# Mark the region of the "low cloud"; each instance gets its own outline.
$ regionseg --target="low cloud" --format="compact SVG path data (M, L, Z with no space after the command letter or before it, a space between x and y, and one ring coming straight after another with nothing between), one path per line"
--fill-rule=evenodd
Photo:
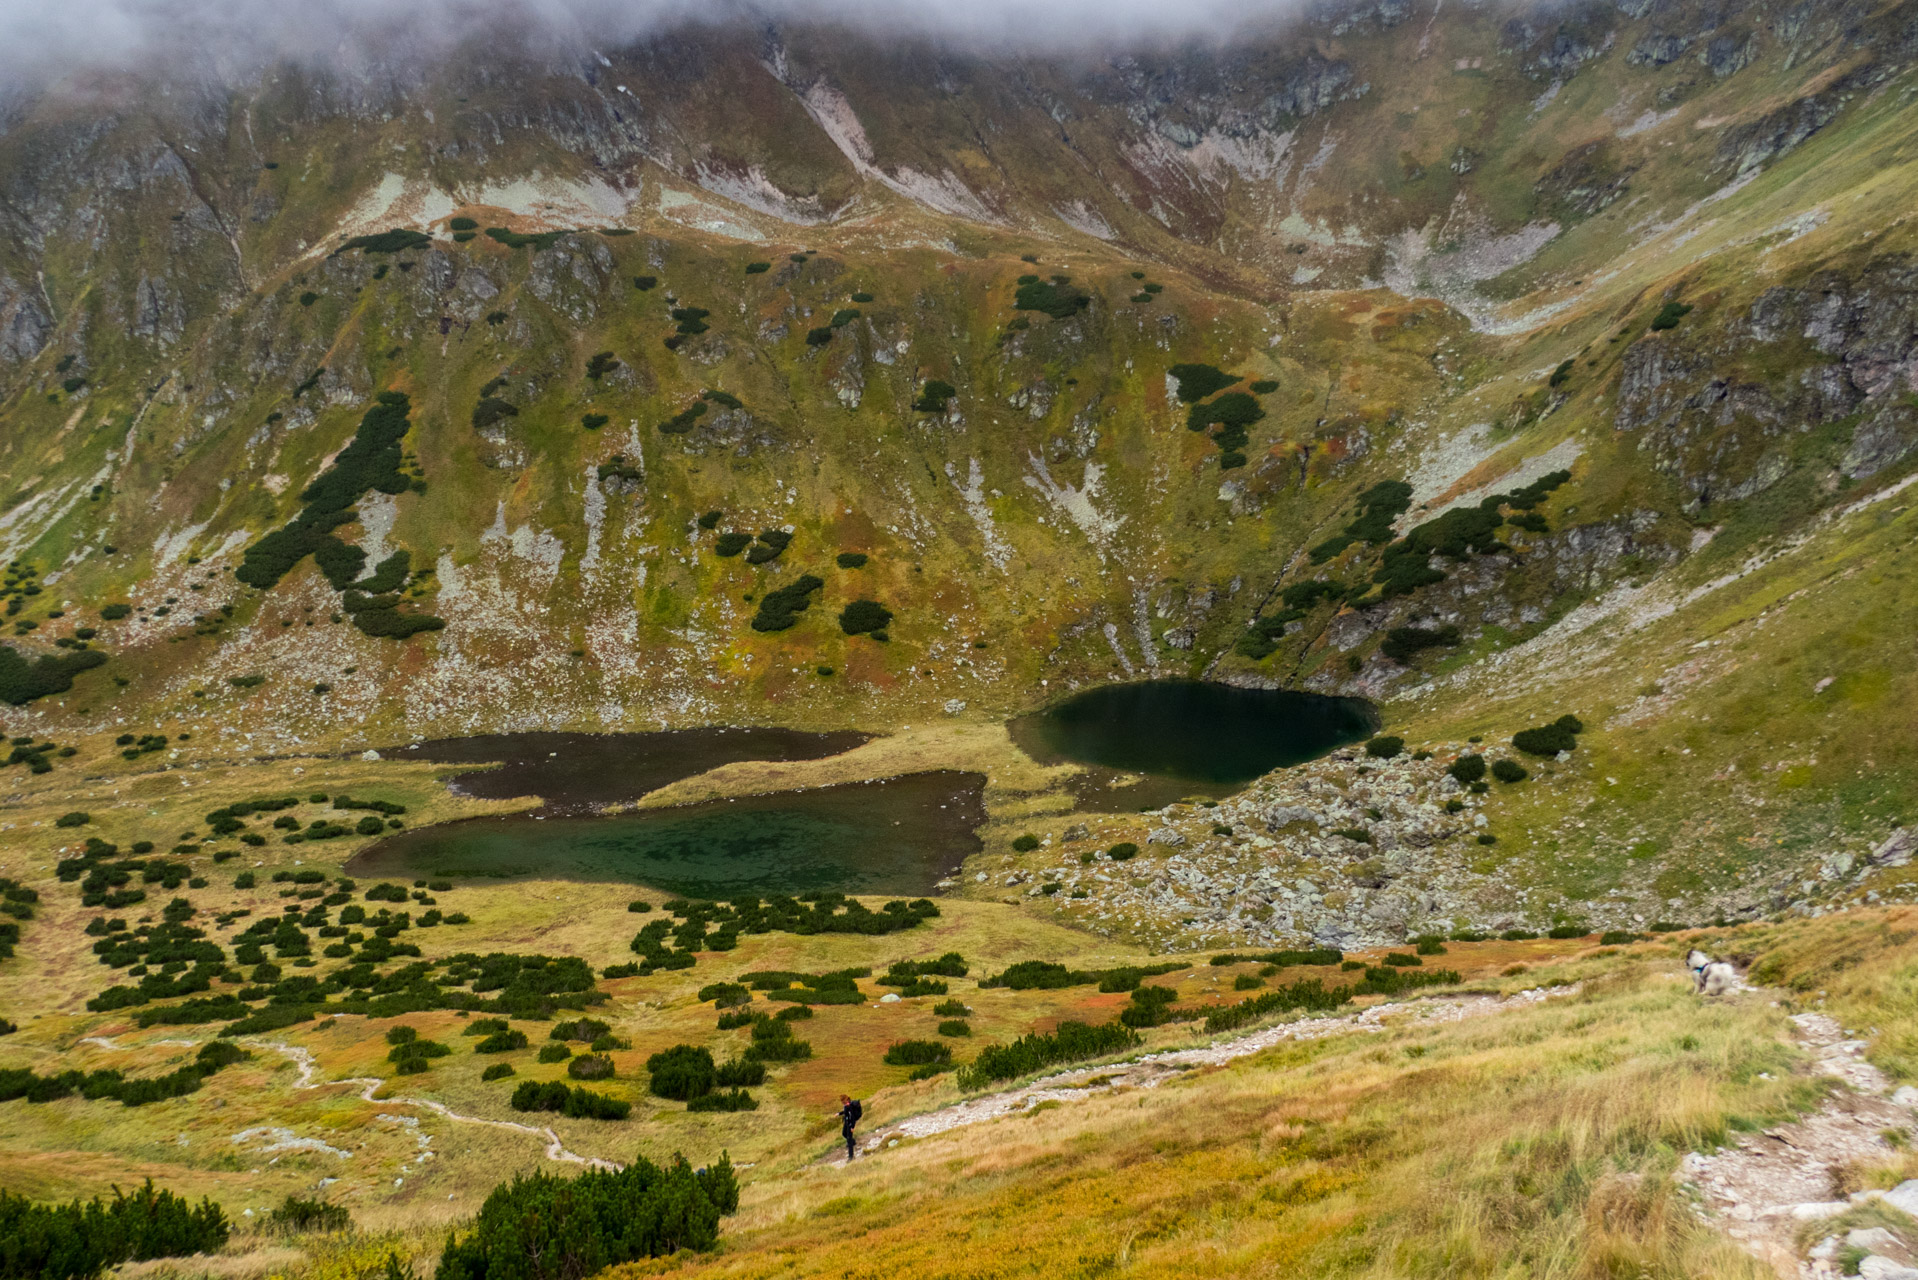
M284 59L338 65L429 58L478 38L513 41L533 52L623 44L676 25L722 22L844 24L880 37L927 38L977 47L1052 52L1092 51L1137 44L1225 38L1249 24L1274 21L1295 8L1289 0L978 0L702 0L0 0L0 77L16 88L73 73L169 70L195 75L242 75L261 64Z

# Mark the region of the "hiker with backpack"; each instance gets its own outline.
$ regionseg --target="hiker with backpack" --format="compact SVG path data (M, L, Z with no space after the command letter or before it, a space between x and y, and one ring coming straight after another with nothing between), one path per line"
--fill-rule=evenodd
M842 1095L842 1106L839 1113L842 1123L842 1132L846 1145L848 1162L854 1157L855 1151L854 1127L862 1117L863 1110L860 1102L847 1095Z

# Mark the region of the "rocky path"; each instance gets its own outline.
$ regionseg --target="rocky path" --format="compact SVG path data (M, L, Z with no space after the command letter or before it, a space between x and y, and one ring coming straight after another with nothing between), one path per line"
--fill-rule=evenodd
M1844 1240L1830 1236L1801 1261L1795 1241L1806 1223L1834 1217L1867 1200L1880 1198L1904 1212L1918 1214L1918 1182L1909 1182L1890 1192L1864 1191L1841 1197L1836 1184L1845 1167L1855 1162L1883 1163L1896 1153L1883 1132L1913 1127L1918 1090L1906 1087L1893 1092L1883 1073L1862 1058L1867 1042L1848 1038L1836 1020L1816 1012L1792 1016L1797 1041L1812 1055L1815 1069L1848 1085L1803 1120L1739 1138L1736 1146L1710 1155L1695 1152L1684 1159L1681 1175L1697 1187L1710 1214L1729 1235L1784 1274L1823 1278L1840 1274L1839 1252L1845 1248L1869 1250L1861 1273L1869 1280L1918 1280L1917 1258L1898 1235L1883 1229L1851 1232Z
M388 1082L379 1077L358 1077L335 1080L316 1080L317 1065L311 1052L303 1048L260 1039L247 1039L244 1043L280 1054L294 1062L300 1070L292 1088L296 1090L323 1088L337 1085L362 1086L359 1096L365 1101L382 1105L424 1108L453 1123L475 1125L522 1133L545 1140L545 1155L549 1160L605 1169L619 1169L615 1163L575 1153L565 1148L560 1138L551 1128L465 1115L431 1099L398 1097L375 1098L374 1094Z
M1191 1069L1221 1065L1289 1041L1304 1041L1353 1032L1376 1032L1393 1027L1444 1024L1503 1013L1577 992L1577 984L1563 987L1531 989L1503 998L1492 996L1436 997L1379 1005L1354 1014L1304 1019L1267 1028L1206 1046L1148 1054L1127 1062L1058 1072L1013 1089L976 1097L886 1124L861 1140L860 1149L869 1153L911 1138L921 1138L1029 1110L1045 1102L1068 1103L1120 1089L1151 1089ZM828 1156L826 1162L844 1164L844 1156Z

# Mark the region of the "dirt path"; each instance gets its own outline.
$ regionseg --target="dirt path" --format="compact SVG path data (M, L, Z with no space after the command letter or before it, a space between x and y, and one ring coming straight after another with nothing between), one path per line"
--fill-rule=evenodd
M1918 1196L1905 1195L1908 1185L1893 1192L1864 1191L1840 1198L1835 1183L1844 1167L1856 1161L1883 1162L1896 1153L1881 1134L1888 1129L1911 1129L1918 1104L1918 1091L1907 1087L1892 1093L1886 1076L1862 1058L1867 1042L1847 1038L1839 1022L1821 1013L1793 1015L1795 1039L1812 1055L1814 1069L1846 1084L1806 1119L1739 1138L1735 1147L1712 1154L1692 1153L1683 1160L1681 1174L1701 1191L1707 1212L1727 1234L1785 1275L1835 1275L1822 1258L1803 1263L1794 1244L1803 1224L1834 1217L1869 1199L1887 1196L1900 1210L1918 1210ZM1875 1251L1904 1263L1904 1250L1889 1232L1868 1233L1886 1238ZM1879 1269L1887 1277L1898 1273Z
M1392 1027L1447 1024L1532 1006L1548 999L1574 994L1580 987L1534 988L1503 998L1493 996L1435 997L1375 1006L1354 1014L1304 1019L1271 1027L1206 1046L1148 1054L1127 1062L1062 1071L1010 1090L980 1096L883 1125L862 1139L859 1150L869 1153L905 1139L922 1138L1028 1110L1044 1102L1068 1103L1121 1088L1150 1089L1195 1068L1221 1065L1289 1041L1303 1041L1352 1032L1377 1032ZM844 1156L827 1155L821 1163L845 1164Z
M338 1080L316 1080L317 1065L311 1052L306 1049L261 1039L248 1038L243 1043L275 1052L293 1061L300 1072L291 1088L297 1090L323 1088L336 1085L363 1086L359 1095L362 1100L382 1105L424 1108L453 1123L475 1125L522 1133L546 1140L545 1155L549 1160L611 1170L622 1167L615 1163L570 1152L551 1128L465 1115L431 1099L398 1097L374 1098L374 1094L388 1082L378 1077L357 1077Z

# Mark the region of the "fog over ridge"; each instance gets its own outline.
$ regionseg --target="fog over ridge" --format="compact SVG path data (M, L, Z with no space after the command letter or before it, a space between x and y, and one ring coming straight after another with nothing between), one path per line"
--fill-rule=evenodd
M1274 22L1299 11L1295 0L963 0L551 0L180 0L0 0L0 83L13 90L71 73L187 70L239 77L267 62L285 59L335 66L431 57L482 35L518 41L530 52L622 44L678 25L736 22L845 24L878 37L929 38L976 48L1040 52L1088 52L1135 44L1221 39L1247 26Z

